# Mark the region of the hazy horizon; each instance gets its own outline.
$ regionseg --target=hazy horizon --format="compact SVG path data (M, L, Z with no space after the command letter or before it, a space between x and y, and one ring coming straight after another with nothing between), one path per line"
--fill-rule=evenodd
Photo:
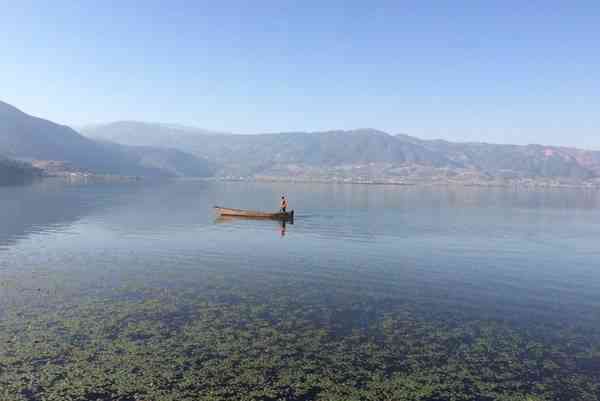
M483 143L496 144L519 145L525 146L530 145L539 145L555 147L567 147L595 151L600 151L600 146L596 147L585 147L581 146L539 142L535 143L523 143L493 142L482 140L455 140L439 137L425 137L403 132L390 132L374 127L358 127L345 129L333 128L314 131L299 129L288 131L245 132L222 131L218 131L204 127L174 123L168 123L157 121L127 120L119 120L104 122L79 125L75 125L51 120L43 116L31 114L19 107L4 100L0 99L0 101L14 107L22 112L33 117L50 121L73 129L82 135L89 136L85 131L89 129L97 128L114 124L126 123L139 124L146 124L152 126L159 126L172 128L187 131L193 135L209 134L222 135L271 135L291 133L316 134L340 131L347 132L367 130L378 131L393 136L399 136L403 135L426 140L443 140L458 143Z
M514 2L491 5L465 4L442 6L384 3L375 6L357 2L284 4L267 2L259 4L231 3L227 5L147 2L142 9L132 3L86 5L61 1L50 4L36 3L5 5L0 20L6 33L0 37L5 61L0 69L4 100L29 114L74 127L125 120L146 121L189 126L214 131L247 134L275 132L345 130L368 126L393 134L401 133L425 139L515 144L538 144L599 149L600 55L595 50L600 32L600 3L578 2L577 7L560 4L530 5Z

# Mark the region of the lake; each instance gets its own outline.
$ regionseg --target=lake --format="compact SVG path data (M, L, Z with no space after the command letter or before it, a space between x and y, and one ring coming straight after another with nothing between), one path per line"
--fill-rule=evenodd
M600 400L600 192L584 190L541 190L502 188L263 183L188 181L77 184L50 179L29 186L0 188L0 400L478 400ZM286 193L296 214L294 224L260 220L216 219L213 205L276 211L280 194Z

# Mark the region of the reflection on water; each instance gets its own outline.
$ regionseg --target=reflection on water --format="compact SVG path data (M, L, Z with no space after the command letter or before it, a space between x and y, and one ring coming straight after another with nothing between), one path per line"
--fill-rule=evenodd
M53 180L28 187L0 188L0 345L0 399L60 399L65 397L100 400L169 399L384 399L415 400L468 399L598 399L600 363L600 198L597 192L583 191L296 184L184 182L70 185ZM276 209L280 194L285 192L297 212L295 222L214 217L213 204L223 203L246 209Z
M53 181L43 181L27 186L0 187L0 245L0 249L9 245L13 245L20 239L27 238L31 233L61 231L90 211L94 207L85 199L80 199L76 202L69 202L70 191L65 186Z
M288 225L293 225L295 221L291 220L268 219L260 218L245 217L231 216L223 216L219 215L215 220L215 224L237 224L245 222L243 221L262 222L266 226L270 226L277 227L279 233L281 237L285 237L287 230Z

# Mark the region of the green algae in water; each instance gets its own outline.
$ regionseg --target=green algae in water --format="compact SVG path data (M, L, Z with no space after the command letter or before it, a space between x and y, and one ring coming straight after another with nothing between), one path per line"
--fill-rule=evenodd
M288 280L254 285L249 278L200 273L198 277L174 277L170 287L146 287L133 282L118 289L92 295L55 298L55 308L47 302L12 304L0 322L0 400L109 400L113 401L228 400L521 400L600 400L600 332L595 325L580 326L543 321L526 323L484 318L449 309L432 309L406 299L393 299Z

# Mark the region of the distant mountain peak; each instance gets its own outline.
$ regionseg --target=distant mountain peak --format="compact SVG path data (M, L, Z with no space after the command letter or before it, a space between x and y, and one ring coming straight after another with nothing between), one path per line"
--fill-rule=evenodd
M0 113L4 113L21 114L27 114L22 111L16 107L0 100Z
M131 134L137 132L145 130L148 131L150 130L159 131L161 135L173 136L174 135L201 135L228 134L224 132L209 130L192 126L177 124L131 120L119 120L114 122L87 125L80 127L80 131L89 136L94 137L93 133L97 131L111 131Z
M386 136L390 136L390 134L380 130L372 128L354 128L356 129L339 130L335 130L315 131L310 133L315 134L325 134L346 135L373 135Z

